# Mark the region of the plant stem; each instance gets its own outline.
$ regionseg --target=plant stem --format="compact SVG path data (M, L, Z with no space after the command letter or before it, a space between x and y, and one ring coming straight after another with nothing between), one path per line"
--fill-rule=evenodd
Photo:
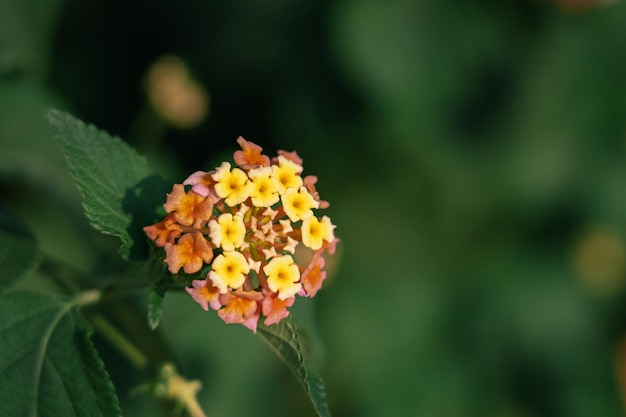
M138 369L144 369L148 363L146 356L134 345L106 319L100 315L94 315L90 320L95 329L113 345L118 349L120 353L124 356Z
M99 290L88 290L90 291L85 291L78 294L74 297L72 301L72 305L79 307L88 305L93 304L99 301L102 295Z

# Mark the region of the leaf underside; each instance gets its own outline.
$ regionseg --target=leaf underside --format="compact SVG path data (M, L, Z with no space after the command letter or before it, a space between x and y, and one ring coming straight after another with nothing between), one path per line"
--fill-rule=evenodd
M257 329L257 333L270 347L295 375L297 380L303 385L316 411L320 417L332 417L326 399L326 394L324 384L322 378L315 372L311 369L304 356L295 324L288 318L275 325L267 326L260 324Z
M82 318L76 313L72 299L21 291L0 293L0 388L0 416L50 417L57 416L71 417L76 416L121 416L119 404L109 377L90 339L90 332Z

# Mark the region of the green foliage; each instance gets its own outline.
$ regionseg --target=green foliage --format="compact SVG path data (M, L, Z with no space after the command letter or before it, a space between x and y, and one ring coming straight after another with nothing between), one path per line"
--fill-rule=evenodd
M85 212L93 227L105 233L119 237L122 241L122 257L131 260L145 259L149 251L145 245L146 240L142 227L153 223L157 206L164 201L168 184L152 175L146 160L120 139L110 135L69 115L56 110L49 110L47 116L57 141L67 160L72 177L82 195ZM285 319L280 325L269 327L260 326L259 334L287 365L304 387L312 402L315 409L321 417L330 417L325 397L324 385L319 375L311 371L303 355L295 325ZM162 268L154 268L154 263L161 260L152 259L143 263L144 269L151 270L150 277L158 280L150 287L148 307L148 324L152 330L157 328L161 319L167 282L159 278ZM48 308L41 312L49 320L53 320L52 328L71 309L72 303L59 303L62 312L51 314ZM92 348L87 358L97 359L97 355ZM28 310L30 304L22 299L23 308ZM93 384L95 391L104 385ZM40 384L38 380L29 384ZM21 331L19 326L15 332Z
M66 108L121 136L148 159L158 174L173 178L217 166L239 134L269 149L297 150L304 159L306 173L315 173L342 241L339 264L313 303L326 348L324 380L334 416L531 416L578 417L623 415L620 380L624 367L626 280L626 161L625 157L626 61L626 1L459 1L453 5L435 0L248 2L244 8L220 2L192 1L173 8L164 3L138 0L130 8L106 0L87 4L59 0L0 0L0 199L29 226L46 258L77 266L81 274L142 289L141 299L116 298L120 311L111 322L143 352L164 337L180 371L204 382L197 399L211 415L286 417L305 414L310 407L303 394L296 399L282 365L270 366L245 329L225 325L178 293L168 293L158 331L151 333L145 315L150 286L159 279L146 270L118 273L98 249L100 241L84 237L79 194L40 110L47 107ZM180 56L208 90L211 106L206 122L191 130L163 127L142 97L142 80L160 50ZM95 343L120 394L121 407L129 415L162 415L149 397L139 404L123 395L143 382L128 378L128 362L99 347L101 330L96 326ZM129 192L130 206L140 207L150 188ZM72 198L66 222L57 222L57 205ZM47 277L42 268L16 285ZM292 311L301 336L305 330L300 311Z
M270 347L287 366L293 373L298 381L302 384L314 407L320 417L330 417L330 413L326 399L326 394L323 381L319 375L311 369L311 365L306 359L299 338L296 326L288 317L276 325L266 326L260 323L257 330L259 335Z
M121 253L124 258L132 260L141 260L147 258L147 246L142 227L148 224L151 216L154 212L153 206L158 203L157 194L162 201L164 182L153 176L146 159L120 139L80 121L69 115L57 110L49 110L47 114L49 122L68 163L73 178L82 195L85 212L93 227L107 234L118 236L122 241Z
M0 387L1 416L35 416L44 417L67 416L120 416L121 412L111 381L89 338L91 331L76 311L76 307L96 301L98 292L81 293L72 298L62 298L50 295L15 291L0 294L0 335Z
M151 329L155 330L158 326L162 317L164 300L166 289L166 285L162 282L158 282L153 284L150 290L149 298L148 315L148 322Z
M10 286L36 269L42 258L38 245L35 239L22 222L6 209L0 207L0 266L0 288L6 287Z

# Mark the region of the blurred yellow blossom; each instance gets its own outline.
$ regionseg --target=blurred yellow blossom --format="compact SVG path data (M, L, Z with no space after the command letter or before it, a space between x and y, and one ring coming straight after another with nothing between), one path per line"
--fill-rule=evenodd
M158 59L149 69L145 77L144 86L149 101L157 114L172 125L182 129L187 129L195 127L203 121L208 111L209 99L207 92L199 83L192 79L184 62L176 56L167 55Z

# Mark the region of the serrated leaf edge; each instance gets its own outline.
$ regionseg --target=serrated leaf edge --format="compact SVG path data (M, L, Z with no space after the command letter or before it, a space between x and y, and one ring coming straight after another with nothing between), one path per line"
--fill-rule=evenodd
M303 354L299 339L299 335L297 331L297 326L288 318L282 321L293 335L290 339L284 333L272 329L273 326L260 325L258 334L270 347L295 375L305 389L314 408L318 414L323 417L331 415L327 405L325 387L323 381L320 376L313 372L309 371L306 365L306 360ZM296 352L298 359L298 366L294 367L281 353L279 349L270 342L264 332L287 343ZM319 404L312 396L313 392L311 382L315 382L320 398L325 404ZM312 377L315 381L310 381Z

